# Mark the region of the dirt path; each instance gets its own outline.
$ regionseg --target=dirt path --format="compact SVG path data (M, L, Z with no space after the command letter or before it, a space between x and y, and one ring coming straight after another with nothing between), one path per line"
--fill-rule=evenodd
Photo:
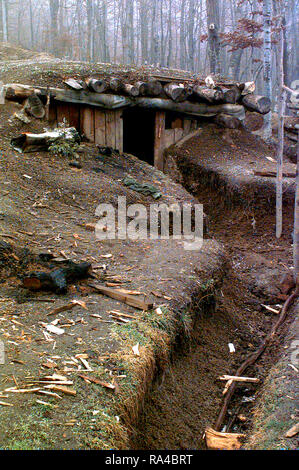
M205 445L202 438L205 428L214 424L220 410L223 385L217 378L224 373L233 374L245 357L256 349L275 321L277 317L268 313L260 304L266 303L273 306L284 301L278 286L287 266L292 266L291 234L292 230L292 207L285 207L284 235L279 241L275 237L275 221L273 216L258 208L251 214L239 207L227 208L216 189L206 189L194 193L204 205L204 209L210 219L210 235L224 244L232 267L218 295L217 309L198 318L190 350L177 354L171 367L146 401L145 410L135 437L133 447L145 449L204 449ZM257 387L247 386L238 389L229 411L226 423L232 424L232 429L247 433L251 427L252 409L257 392ZM280 356L286 325L275 342L253 368L248 371L248 375L259 377L263 382L272 364L276 362ZM236 354L228 354L228 342L234 343ZM246 423L242 423L235 417L241 413L247 418ZM292 313L286 323L292 322Z

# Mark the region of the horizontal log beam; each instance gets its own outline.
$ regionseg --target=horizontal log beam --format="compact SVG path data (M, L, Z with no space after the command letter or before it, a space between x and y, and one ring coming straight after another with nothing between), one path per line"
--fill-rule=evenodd
M134 99L135 106L151 109L156 109L170 111L197 116L202 116L211 117L215 116L220 113L223 113L228 115L233 116L241 120L245 120L245 110L243 106L239 105L228 104L210 105L202 103L192 103L190 102L176 103L170 100L161 99L157 98L139 98Z

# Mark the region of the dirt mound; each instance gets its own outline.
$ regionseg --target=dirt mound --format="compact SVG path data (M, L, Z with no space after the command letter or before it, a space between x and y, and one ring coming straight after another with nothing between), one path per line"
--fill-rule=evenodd
M254 207L262 207L268 211L273 211L275 207L276 190L275 186L276 178L256 176L255 171L272 172L276 175L276 155L273 146L267 144L259 137L243 129L232 130L219 128L208 122L204 122L196 135L183 143L170 147L167 152L165 167L165 172L172 175L177 171L181 175L178 181L193 194L197 194L198 190L204 186L208 189L216 189L229 204L237 203L252 212ZM284 201L289 204L293 204L294 198L294 179L285 177L283 182L284 196ZM294 164L285 162L283 171L295 174L296 168Z
M43 57L41 58L46 58L46 57L50 58L51 56L45 53L41 53L34 51L28 50L9 43L6 43L0 42L0 59L1 61L5 61L26 60L35 58L37 59Z

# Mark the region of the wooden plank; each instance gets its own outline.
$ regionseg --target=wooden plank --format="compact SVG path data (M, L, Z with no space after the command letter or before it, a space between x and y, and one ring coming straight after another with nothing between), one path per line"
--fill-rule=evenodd
M115 112L113 111L107 110L106 113L106 145L109 147L115 148L116 143L115 140L115 135L116 131L115 126Z
M49 123L58 125L57 124L57 106L56 102L51 102L49 108L49 114L48 119Z
M123 124L122 111L115 111L115 148L119 150L121 152L123 152Z
M94 132L95 126L94 109L88 106L82 108L81 115L81 130L85 135L87 139L91 142L94 142L95 138L95 136Z
M172 121L171 126L172 130L173 129L183 128L183 120L180 118L176 118L176 119Z
M69 107L69 123L70 127L74 127L78 130L80 130L80 110L79 105L74 104L70 104Z
M155 117L155 125L154 148L154 166L158 169L162 171L163 171L164 164L163 149L164 151L163 143L164 145L165 125L165 112L163 111L157 111Z
M148 302L146 302L134 296L127 294L125 294L119 291L103 286L92 284L88 285L95 289L104 295L106 295L109 297L127 304L138 309L147 311L148 310L153 308L153 304Z
M64 120L65 119L69 126L70 115L69 108L69 104L67 103L60 103L60 101L57 105L57 121L58 123L62 123Z
M106 114L105 112L101 110L95 109L95 143L99 145L106 146Z

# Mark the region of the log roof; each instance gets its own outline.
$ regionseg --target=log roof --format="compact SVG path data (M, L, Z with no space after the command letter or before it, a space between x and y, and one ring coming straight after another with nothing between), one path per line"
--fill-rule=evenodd
M0 64L0 74L2 82L17 82L34 86L34 85L67 88L64 82L66 78L72 78L84 80L89 77L101 79L108 79L112 77L120 78L128 83L133 83L139 80L146 81L150 78L155 78L162 82L175 82L197 84L203 84L208 72L194 73L182 70L151 66L133 66L105 63L93 63L68 61L46 57L42 57L38 60L34 59L10 61ZM216 85L232 85L237 84L233 79L215 75L213 78Z

